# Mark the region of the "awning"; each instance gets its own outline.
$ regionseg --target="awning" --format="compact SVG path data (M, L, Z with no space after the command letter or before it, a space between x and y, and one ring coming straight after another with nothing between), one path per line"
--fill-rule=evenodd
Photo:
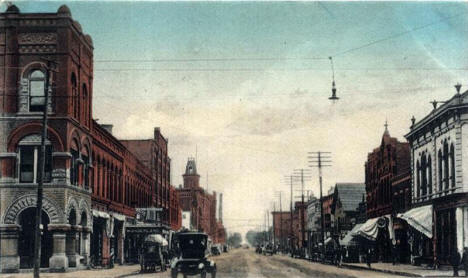
M433 209L432 205L427 205L420 207L414 208L404 213L397 214L397 217L401 218L414 228L428 237L432 239Z
M368 220L363 224L361 225L354 235L358 235L366 238L370 240L375 241L377 237L378 233L378 223L379 217L375 218L373 218Z
M339 241L340 245L345 246L355 245L358 243L354 244L353 242L354 236L359 229L363 224L356 224L351 231L350 231L346 234L344 238Z
M149 234L145 239L145 241L154 242L154 243L158 243L162 246L167 246L168 244L167 240L162 236L159 234Z
M115 213L110 214L117 220L120 221L124 222L126 217L124 217L126 216L121 214Z
M93 217L99 217L107 219L111 218L110 217L108 213L97 210L92 209L94 210L92 210Z

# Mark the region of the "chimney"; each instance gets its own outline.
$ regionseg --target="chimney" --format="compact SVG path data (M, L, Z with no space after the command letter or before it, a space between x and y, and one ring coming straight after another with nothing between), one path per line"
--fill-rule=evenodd
M105 130L111 134L112 134L113 126L112 124L101 124L101 127L105 129Z
M160 127L155 127L154 130L154 139L157 140L159 138L160 134Z
M219 220L222 224L223 223L222 218L223 218L222 215L222 205L223 195L224 194L220 193L219 200L219 216L218 214Z

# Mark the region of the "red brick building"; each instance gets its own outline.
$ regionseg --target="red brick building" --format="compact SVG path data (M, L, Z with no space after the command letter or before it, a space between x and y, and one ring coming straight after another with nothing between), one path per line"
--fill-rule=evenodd
M365 177L367 200L367 214L368 218L373 218L395 213L409 207L411 198L410 183L408 183L408 177L410 170L410 148L408 142L400 142L395 138L391 137L386 126L385 131L382 137L380 146L368 154L368 159L365 165ZM393 204L394 199L401 203L402 208L398 207L394 209ZM391 189L394 182L395 190ZM400 201L401 198L405 201Z
M155 176L142 160L112 135L112 126L99 124L93 120L92 108L93 96L93 45L91 37L84 33L79 23L73 20L69 9L65 5L52 13L22 13L12 4L0 17L0 112L1 116L0 127L0 215L4 216L0 221L0 272L10 272L32 267L33 225L38 177L38 157L41 138L41 118L45 108L49 112L48 133L46 144L46 168L44 190L42 249L41 267L49 267L51 271L65 271L69 268L89 263L90 254L94 255L95 264L108 265L110 253L114 253L117 262L124 262L124 229L126 222L135 222L136 208L145 208L160 205L169 208L169 162L167 155L158 157L158 193L154 192ZM48 58L57 64L56 71L50 75L49 102L45 102L46 79L48 72L43 58Z
M290 234L290 227L289 223L290 223L291 216L289 211L284 211L280 212L278 211L274 211L272 212L273 224L273 231L276 242L276 243L282 245L280 246L285 246L287 245L287 241Z
M162 208L162 222L166 225L171 225L171 219L173 218L176 224L179 221L178 214L179 216L178 207L175 202L171 202L171 197L170 170L171 161L168 155L168 140L161 134L159 126L154 129L154 135L153 139L141 140L121 140L122 144L127 147L130 151L134 153L151 172L152 178L155 182L152 187L152 197L151 204L155 207ZM173 215L170 214L172 210Z
M187 162L185 174L183 176L184 184L182 188L178 188L177 190L179 194L180 204L183 211L190 211L191 218L190 223L192 229L205 232L209 235L213 242L217 242L218 228L216 217L216 192L210 194L200 187L199 181L201 176L197 174L196 161L191 157Z
M391 248L392 244L396 244L404 261L408 250L408 244L406 228L406 224L398 218L396 218L397 213L405 211L411 206L410 149L408 142L400 142L395 138L391 137L389 133L386 123L380 146L374 149L373 152L368 154L368 159L365 165L365 175L367 210L368 221L373 221L380 227L376 236L375 241L377 255L384 261L391 259ZM378 217L380 221L375 221Z

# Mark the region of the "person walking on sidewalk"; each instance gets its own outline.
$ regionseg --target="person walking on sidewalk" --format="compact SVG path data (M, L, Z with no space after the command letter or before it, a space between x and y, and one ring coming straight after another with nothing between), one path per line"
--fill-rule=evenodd
M453 268L453 275L454 277L458 277L459 275L458 271L460 263L460 259L461 260L459 252L454 248L450 257L450 261Z
M461 264L462 264L462 268L464 269L465 273L465 277L468 277L468 247L465 247L463 253Z

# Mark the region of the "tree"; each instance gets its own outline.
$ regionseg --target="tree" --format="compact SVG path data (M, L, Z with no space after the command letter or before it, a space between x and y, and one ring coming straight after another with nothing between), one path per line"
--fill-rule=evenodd
M240 246L242 241L242 237L241 234L236 232L228 237L227 242L230 245L234 247L238 247Z

